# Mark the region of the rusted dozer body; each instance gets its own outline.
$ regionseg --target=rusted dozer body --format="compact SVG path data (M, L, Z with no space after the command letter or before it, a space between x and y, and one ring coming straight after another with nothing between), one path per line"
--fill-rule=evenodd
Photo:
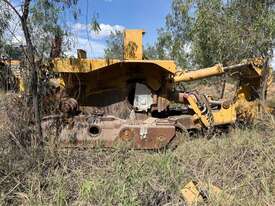
M63 129L60 135L61 144L68 146L79 146L79 145L87 147L101 146L108 147L115 147L116 145L123 144L129 148L140 149L157 149L162 148L167 145L175 136L175 121L164 120L153 118L148 118L146 121L138 120L133 121L129 120L125 120L112 116L105 116L81 115L76 117L72 121L73 126L69 124L65 129Z
M176 137L176 130L181 131L208 129L217 126L233 124L241 117L245 119L252 118L256 115L260 98L259 89L263 86L263 82L269 83L264 78L266 71L263 59L248 60L240 64L227 67L219 65L209 68L187 72L178 72L175 63L169 60L142 60L142 30L126 30L124 37L124 59L85 59L85 52L80 52L77 59L68 58L64 59L58 58L52 61L52 67L55 72L61 73L64 84L64 88L68 97L76 99L79 106L78 114L72 112L68 119L68 123L62 130L60 136L61 143L70 146L95 146L100 145L111 147L120 142L124 143L131 148L142 149L160 149L169 144ZM199 79L222 75L226 73L240 81L234 99L226 100L212 100L205 95L197 92L176 91L177 82L187 82ZM180 106L174 110L171 106L172 102L177 102Z

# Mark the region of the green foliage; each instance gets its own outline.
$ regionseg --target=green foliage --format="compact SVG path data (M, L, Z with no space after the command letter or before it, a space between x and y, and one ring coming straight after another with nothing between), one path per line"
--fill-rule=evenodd
M147 45L147 47L143 48L143 55L144 59L159 59L159 54L158 56L159 52L158 53L157 48L155 46Z
M97 18L95 15L92 19L91 25L89 26L91 26L91 30L95 32L100 32L101 30L100 26L97 20Z
M70 43L70 35L69 28L64 21L61 21L63 13L69 11L74 19L78 18L80 11L77 7L78 0L33 0L30 4L29 10L28 21L28 25L31 36L32 42L35 48L36 54L39 58L49 57L53 41L58 37L64 40L66 36L66 41L63 41L63 46L67 47ZM13 31L11 25L11 20L20 22L20 21L16 14L8 4L4 2L0 2L0 11L1 9L0 17L0 45L2 45L1 40L5 33L7 39L13 37L17 31ZM10 44L2 48L2 49L6 55L10 55L11 59L15 55L14 52L17 52L12 49L13 45ZM20 15L22 8L16 7L15 7Z
M160 30L157 45L159 44L162 48L161 53L164 51L182 67L187 66L191 63L204 67L212 65L219 62L224 64L238 62L243 59L258 56L264 56L268 57L272 56L272 50L274 46L275 28L275 17L274 2L270 1L254 0L249 1L237 0L226 1L220 0L173 0L170 13L166 18L166 26Z
M107 45L106 49L104 50L105 54L105 58L112 59L123 59L123 32L121 31L114 31L116 32L111 32L111 35L109 37L106 41Z
M22 48L10 45L11 44L5 44L3 48L4 48L5 54L5 55L11 59L21 59L23 55L22 52Z
M146 46L148 47L144 49L144 54L147 59L170 59L172 55L171 55L170 51L172 50L172 46L173 44L171 36L169 33L162 30L160 30L158 40L155 45L151 46Z
M60 19L62 14L66 9L70 11L74 19L78 18L79 11L76 6L78 1L76 0L71 1L63 0L55 0L51 1L45 0L36 0L31 4L30 13L29 23L32 36L32 40L40 57L49 57L53 40L57 36L63 40L67 37L69 37L70 33L67 26L60 23ZM63 41L63 46L67 46L66 43L69 43Z
M107 45L105 51L105 58L114 59L123 59L123 52L124 48L123 37L123 32L121 31L114 31L116 32L111 32L111 34L106 41ZM147 46L143 48L143 58L146 59L168 59L170 58L168 54L167 55L167 51L166 47L169 45L168 41L158 41L156 45L150 46L152 45L147 45ZM131 45L131 44L126 46L126 50L128 49L130 54L131 53L135 50L136 50L136 45Z

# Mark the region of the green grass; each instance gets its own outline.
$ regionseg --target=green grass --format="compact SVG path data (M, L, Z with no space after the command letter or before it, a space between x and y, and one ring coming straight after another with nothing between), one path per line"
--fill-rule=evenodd
M111 151L99 150L66 150L54 149L49 147L20 149L14 146L3 144L0 157L1 172L0 187L0 205L18 204L29 205L166 205L178 205L183 204L179 191L189 180L201 181L213 184L222 188L225 192L233 197L233 202L223 202L227 200L210 200L210 204L215 205L275 205L275 187L275 144L274 131L270 131L265 134L258 130L241 130L237 129L228 137L214 138L210 140L203 139L187 140L180 145L175 151L155 152L115 150Z

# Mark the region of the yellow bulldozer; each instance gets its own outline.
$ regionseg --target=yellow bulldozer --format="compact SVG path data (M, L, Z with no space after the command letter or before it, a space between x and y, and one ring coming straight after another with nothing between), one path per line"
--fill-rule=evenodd
M190 71L179 70L173 60L144 60L142 46L143 30L124 30L124 59L86 59L86 51L78 50L78 58L55 58L51 63L52 70L61 75L60 81L64 92L62 107L66 115L67 123L62 129L60 135L60 142L68 146L93 146L101 145L105 147L111 147L118 143L124 143L131 148L140 149L158 149L168 146L177 136L177 132L202 131L209 131L213 128L235 124L238 121L252 121L261 109L266 108L263 104L268 86L272 80L270 73L271 69L263 58L258 58L245 60L239 64L225 67L219 64L212 67ZM197 91L182 91L178 89L177 85L215 76L226 75L238 81L235 94L233 98L214 99Z

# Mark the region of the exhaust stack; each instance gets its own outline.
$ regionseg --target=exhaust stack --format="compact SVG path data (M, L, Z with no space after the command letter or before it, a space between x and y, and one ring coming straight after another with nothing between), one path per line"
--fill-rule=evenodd
M124 60L142 60L143 58L143 44L142 41L144 32L145 34L144 30L125 30L124 33Z

